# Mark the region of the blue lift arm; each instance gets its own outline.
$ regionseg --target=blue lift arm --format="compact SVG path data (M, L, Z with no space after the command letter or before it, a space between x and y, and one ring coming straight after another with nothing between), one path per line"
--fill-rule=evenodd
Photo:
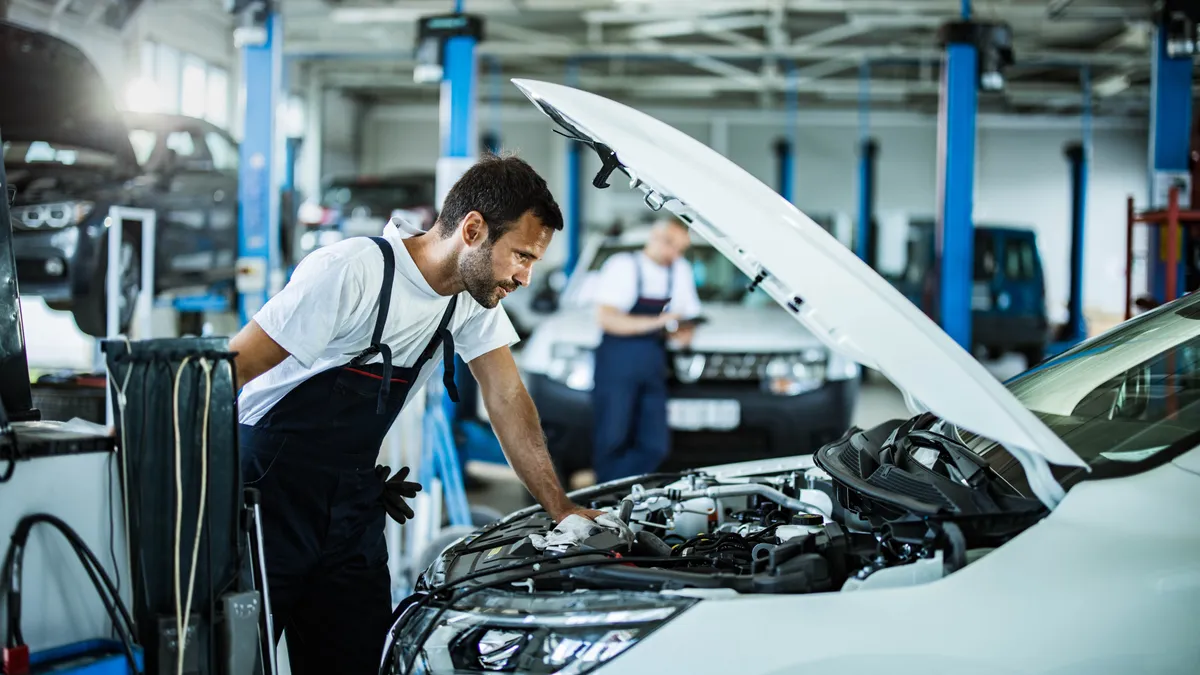
M1152 68L1149 186L1150 203L1148 210L1167 208L1167 186L1174 182L1187 180L1189 169L1188 157L1191 143L1193 58L1189 55L1173 57L1168 49L1169 43L1168 27L1164 24L1158 27L1155 34ZM1167 298L1167 264L1162 253L1162 228L1152 227L1149 232L1150 294L1161 303ZM1186 276L1182 260L1184 256L1180 255L1175 258L1181 261L1174 276L1177 281L1175 291L1170 297L1179 297L1184 293ZM1192 204L1193 210L1200 205Z

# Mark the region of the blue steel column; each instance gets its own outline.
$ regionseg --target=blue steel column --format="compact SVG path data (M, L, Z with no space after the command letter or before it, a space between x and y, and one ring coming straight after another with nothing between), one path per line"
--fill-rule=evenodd
M265 270L262 289L240 295L239 318L242 325L246 324L268 299L271 272L279 263L279 205L278 182L273 172L276 165L274 149L276 110L281 99L280 88L282 61L282 17L273 13L266 21L266 40L261 44L243 47L243 78L245 97L243 140L240 146L239 181L241 208L239 212L239 257L244 260L262 259Z
M1080 341L1086 337L1087 331L1083 307L1084 251L1085 242L1087 189L1092 148L1091 115L1091 84L1090 71L1085 67L1080 74L1084 95L1082 115L1082 140L1080 144L1069 146L1067 152L1071 172L1072 220L1072 234L1070 254L1070 285L1068 308L1068 333L1065 337L1068 342Z
M939 305L941 324L946 333L966 350L971 351L973 250L973 204L977 95L977 49L974 44L952 43L947 45L941 83L941 109L939 119L939 182L940 262ZM964 2L964 18L969 17L969 3Z
M438 195L445 195L471 160L477 158L479 141L476 122L477 86L476 39L470 36L456 36L446 40L443 49L443 78L441 94L441 162L445 168L439 168L437 181L449 183L437 186ZM444 392L440 402L430 401L427 405L434 406L440 403L445 415L446 427L436 434L429 433L438 424L431 424L430 414L426 414L426 444L440 445L442 451L434 454L439 464L437 472L445 484L447 509L451 524L464 525L470 522L465 495L462 487L467 451L457 446L450 426L458 419L457 407ZM468 407L474 407L475 386L469 370L460 358L456 356L456 384L463 383L460 393L473 397ZM456 12L462 13L462 1L456 3ZM450 463L452 457L457 460L457 466Z
M795 203L795 161L798 108L798 74L794 63L788 63L787 68L787 86L785 94L786 124L784 137L777 140L774 147L777 161L777 191L788 202Z
M1160 25L1156 31L1152 69L1150 148L1150 209L1163 209L1167 207L1166 196L1156 194L1157 175L1164 174L1186 174L1189 170L1188 158L1191 140L1193 61L1191 57L1169 58L1166 47L1166 28ZM1166 266L1161 243L1161 228L1150 228L1151 295L1161 301L1166 297ZM1181 262L1176 275L1178 285L1174 296L1179 297L1184 293L1185 276Z
M581 250L583 230L583 201L581 180L583 155L581 143L568 141L567 145L566 172L566 240L567 250L564 271L569 279L577 264ZM568 66L567 83L571 86L578 86L578 65L573 62Z
M856 232L853 242L856 255L874 267L875 261L869 260L872 222L875 217L873 200L875 175L874 170L875 146L870 136L869 112L870 108L870 64L865 59L860 65L859 112L859 130L860 134L858 216Z

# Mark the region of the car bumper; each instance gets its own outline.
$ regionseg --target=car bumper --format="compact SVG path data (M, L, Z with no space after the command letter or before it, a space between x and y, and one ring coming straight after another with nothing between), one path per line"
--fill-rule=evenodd
M778 396L762 392L754 385L708 384L671 386L671 399L737 399L740 405L740 425L735 429L724 431L672 431L672 450L660 470L671 471L735 462L811 453L823 445L839 438L848 428L858 393L858 380L829 381L820 389L796 396ZM559 465L571 471L591 467L592 429L591 392L575 390L542 374L529 374L527 384L539 412L550 452Z
M23 230L13 232L13 245L19 289L22 295L39 296L50 302L66 302L70 300L73 280L82 278L79 261L83 259L80 227L67 227L62 229L33 231Z

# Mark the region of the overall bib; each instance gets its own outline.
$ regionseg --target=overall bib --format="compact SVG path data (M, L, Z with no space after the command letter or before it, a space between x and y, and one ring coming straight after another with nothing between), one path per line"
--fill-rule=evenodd
M665 338L661 331L646 335L626 336L604 334L595 354L595 371L593 397L593 465L598 483L651 472L657 469L668 453L670 441L667 414L667 388L668 368ZM673 269L668 269L667 297L659 299L645 297L642 285L641 260L635 262L638 298L629 313L638 316L657 316L663 312L672 295Z
M382 342L395 274L395 251L385 238L371 237L384 255L384 275L371 345L347 364L317 373L289 392L254 425L238 425L244 483L261 490L265 555L276 640L287 630L292 673L377 674L392 608L382 495L385 478L375 471L383 438L402 407L421 370L442 346L447 392L457 400L453 379L453 339L448 327L458 299L452 296L435 333L412 367L393 367L391 348ZM366 363L377 354L382 356L381 363Z

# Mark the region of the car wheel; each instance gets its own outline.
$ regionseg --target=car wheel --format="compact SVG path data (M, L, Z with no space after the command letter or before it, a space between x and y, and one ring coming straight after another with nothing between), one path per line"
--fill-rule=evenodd
M72 301L72 311L76 324L83 333L96 337L105 337L107 332L107 276L108 260L107 242L101 248L100 259L87 290ZM131 236L122 239L119 254L119 266L118 278L119 286L118 333L125 333L130 326L141 284L141 263L137 244Z

